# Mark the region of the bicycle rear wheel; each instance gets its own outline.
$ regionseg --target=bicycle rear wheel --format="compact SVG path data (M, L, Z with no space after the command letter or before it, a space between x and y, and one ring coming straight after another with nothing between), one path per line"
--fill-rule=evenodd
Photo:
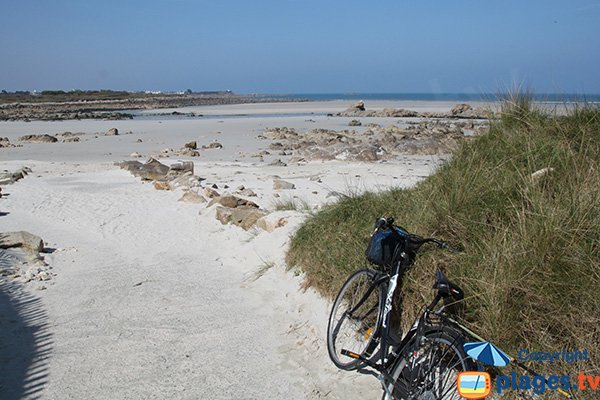
M460 372L478 370L473 360L467 356L463 349L464 338L453 330L439 330L416 338L396 364L390 375L396 384L389 383L387 388L392 397L384 394L384 399L405 400L458 400L462 399L457 390L457 377Z
M369 269L362 269L352 274L343 285L335 300L330 314L327 333L328 352L331 359L338 368L349 370L357 368L361 361L340 354L342 349L348 350L366 357L370 356L367 352L372 352L376 345L373 341L378 328L384 297L384 291L381 284L376 284L375 280L378 275L376 271Z

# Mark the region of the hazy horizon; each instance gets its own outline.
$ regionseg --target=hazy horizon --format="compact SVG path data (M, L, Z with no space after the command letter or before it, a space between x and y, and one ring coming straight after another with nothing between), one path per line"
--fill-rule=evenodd
M520 83L538 93L599 94L600 88L597 67L600 63L600 2L576 0L567 3L558 0L521 2L514 0L496 3L461 0L452 3L434 2L383 1L372 4L355 1L319 1L267 0L259 2L228 0L217 2L178 0L80 2L60 0L51 3L31 0L18 2L3 2L3 20L0 26L0 42L4 61L0 65L0 90L42 90L103 89L137 91L144 90L176 91L190 89L196 91L231 90L237 93L468 93L497 93Z

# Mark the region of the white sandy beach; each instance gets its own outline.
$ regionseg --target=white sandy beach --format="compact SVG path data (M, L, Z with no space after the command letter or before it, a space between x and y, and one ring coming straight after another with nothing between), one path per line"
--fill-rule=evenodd
M325 114L345 110L349 102L318 102L181 108L176 111L195 112L212 118L168 119L155 118L117 121L1 122L0 135L15 143L20 135L82 131L81 142L40 144L24 143L22 147L0 149L0 171L29 166L33 172L22 180L2 188L0 224L1 232L25 230L40 236L54 253L44 255L53 275L50 281L13 284L13 297L23 296L38 299L39 317L35 323L43 327L44 340L24 348L30 351L48 350L44 356L25 362L28 380L23 383L9 371L10 363L0 363L0 389L10 398L75 399L351 399L379 398L382 394L376 378L337 370L328 358L325 335L330 302L310 290L301 291L302 273L287 271L284 259L290 236L308 213L301 211L279 211L289 222L272 233L257 229L248 231L216 221L214 207L178 202L182 191L160 191L112 164L138 151L142 161L166 148L179 148L193 139L200 145L218 141L224 148L203 150L199 158L173 157L160 159L167 164L180 160L194 161L196 174L206 179L202 185L216 184L225 193L243 185L259 195L251 200L272 211L277 198L304 201L313 209L336 199L334 194L412 185L432 172L441 159L435 156L404 156L395 161L367 163L337 161L292 163L285 167L268 165L275 155L260 161L252 155L270 143L256 138L267 127L347 129L350 118L329 117ZM371 107L401 107L424 111L448 111L455 103L373 102ZM275 191L272 186L275 175L295 184L296 189ZM18 342L18 329L31 329L14 321L14 335L4 334L5 347ZM361 118L364 124L371 122L387 125L397 122L397 118ZM121 134L115 137L102 134L115 126ZM28 360L29 355L6 352L14 358ZM168 112L175 110L152 110L147 113Z

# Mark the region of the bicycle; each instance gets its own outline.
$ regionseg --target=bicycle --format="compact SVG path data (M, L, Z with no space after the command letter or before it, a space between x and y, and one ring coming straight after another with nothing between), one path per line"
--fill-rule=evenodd
M411 328L403 338L393 331L390 321L398 280L412 261L423 244L432 243L443 249L452 249L446 242L433 238L423 238L393 224L393 218L382 218L376 223L367 252L367 259L382 268L377 269L367 268L356 271L344 283L334 302L329 319L327 333L328 352L331 359L338 368L349 370L370 368L375 371L382 384L384 400L447 400L462 399L457 390L457 379L460 372L483 370L484 366L466 354L463 345L468 342L486 342L485 340L447 314L447 310L464 299L464 292L456 285L449 281L441 271L436 272L434 287L436 295L416 319ZM505 354L511 363L532 376L541 375L513 357ZM531 399L533 394L519 391L518 398ZM556 391L566 398L571 398L570 393L560 388ZM487 368L494 374L498 373L497 367ZM545 384L549 385L548 380L544 377ZM438 307L442 300L444 305Z
M463 291L447 279L442 272L437 272L434 287L437 291L434 300L426 306L407 334L402 339L391 329L390 320L394 296L399 279L422 245L431 243L448 250L448 244L436 238L423 238L417 235L407 233L403 228L393 225L394 220L381 218L376 224L369 248L375 241L375 256L385 266L380 269L365 268L355 272L346 280L334 302L329 320L327 334L328 352L336 367L346 370L371 368L377 372L384 391L384 399L397 399L444 400L461 399L456 389L458 372L478 370L474 360L466 355L463 345L467 337L463 329L445 315L447 307L464 299ZM436 309L441 301L445 303Z

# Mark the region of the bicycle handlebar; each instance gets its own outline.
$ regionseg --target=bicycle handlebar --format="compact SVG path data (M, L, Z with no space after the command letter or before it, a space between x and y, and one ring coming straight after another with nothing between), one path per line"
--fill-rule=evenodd
M421 244L432 243L436 245L440 248L455 252L459 251L450 246L447 242L434 238L423 238L414 234L410 234L410 239ZM394 218L392 217L384 218L386 217L382 217L377 220L375 227L375 231L382 229L390 229L395 235L396 233L394 228L398 228L403 229L394 224Z

